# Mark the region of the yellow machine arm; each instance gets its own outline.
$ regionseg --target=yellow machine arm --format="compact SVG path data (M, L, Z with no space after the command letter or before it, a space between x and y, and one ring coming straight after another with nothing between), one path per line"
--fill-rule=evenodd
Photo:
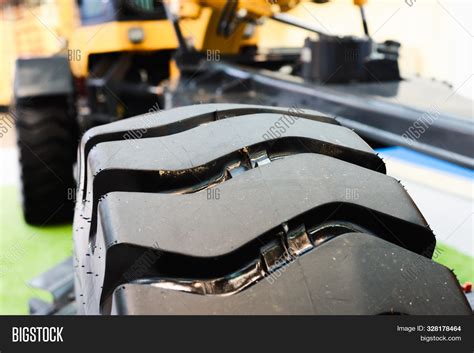
M277 11L286 11L292 8L302 0L228 0L180 0L182 9L188 9L180 13L183 15L197 13L192 8L196 9L199 8L210 8L219 11L226 11L226 8L234 7L235 12L245 12L245 15L255 18L265 17L269 17Z
M301 2L310 1L312 0L180 0L179 17L183 20L200 18L199 23L206 22L204 33L202 38L198 38L196 45L198 50L218 50L224 54L233 54L237 53L245 46L256 45L257 41L257 30L255 25L252 32L245 27L257 23L258 19L272 17L280 21L288 23L282 13L287 11L293 8ZM360 7L362 16L365 34L368 35L368 30L363 7L367 2L367 0L353 0L354 4ZM322 3L327 2L330 0L316 0L315 2ZM186 25L181 21L183 30L186 31ZM196 32L192 33L195 37Z
M289 10L298 4L301 0L183 0L179 0L179 14L182 31L191 34L196 40L195 46L199 50L218 50L223 54L237 54L243 46L257 45L257 30L255 24L260 18L271 17L273 14ZM197 30L192 27L197 23L205 25ZM202 32L202 36L198 35ZM199 18L197 22L195 20Z

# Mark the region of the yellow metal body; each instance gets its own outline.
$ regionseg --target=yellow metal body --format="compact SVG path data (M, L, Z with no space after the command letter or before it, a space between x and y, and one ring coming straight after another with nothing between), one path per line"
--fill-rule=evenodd
M257 27L254 34L248 38L243 36L244 26L241 24L231 36L227 38L217 35L215 31L218 23L219 13L211 8L201 8L194 18L184 18L179 21L180 28L185 38L192 40L193 47L199 51L212 50L218 49L223 54L234 54L239 52L242 47L248 46L257 45L259 28Z
M175 49L179 46L171 21L166 20L152 21L113 22L78 28L72 35L68 48L79 53L79 59L71 61L71 67L75 77L86 77L88 73L88 62L91 55L103 53L130 51L153 51ZM222 10L227 0L181 0L179 11L180 19L180 26L185 37L192 37L194 47L198 50L218 50L222 54L237 54L242 47L258 45L258 27L250 37L244 34L246 23L240 24L228 38L217 34L217 29ZM295 6L300 0L280 0L275 3L271 0L239 0L237 4L237 11L245 11L246 17L257 20L262 17L271 16L274 12L285 11ZM128 37L128 31L132 28L141 28L145 34L143 42L136 44L132 43Z
M218 50L223 54L237 54L243 47L250 46L256 46L258 42L259 27L256 27L250 36L245 33L245 28L247 24L245 22L238 25L229 37L225 37L217 33L220 16L227 2L226 0L181 0L179 13L181 18L180 25L182 31L185 37L192 37L196 49L201 51L208 50ZM277 1L269 0L239 0L235 11L248 19L257 20L263 17L268 17L276 12L287 11L298 4L301 0L281 0Z
M86 77L88 74L88 63L91 55L104 53L121 52L155 51L176 49L178 46L178 41L173 26L169 20L158 20L156 21L138 21L108 22L95 25L79 27L73 34L69 44L69 50L73 52L77 51L77 60L71 60L71 68L74 76L79 77ZM139 43L133 43L129 38L129 31L132 29L141 29L144 35L143 40Z
M243 37L245 28L245 24L238 25L237 27L229 37L225 37L216 33L220 16L220 12L213 9L207 8L205 12L207 19L205 29L202 34L201 45L201 50L219 50L223 54L234 54L238 53L243 45Z
M239 0L237 3L237 11L245 11L248 16L258 19L258 18L271 16L274 12L282 12L287 11L297 5L301 0ZM191 1L198 2L201 6L206 7L212 8L216 10L222 10L227 2L226 0L182 0L185 1Z

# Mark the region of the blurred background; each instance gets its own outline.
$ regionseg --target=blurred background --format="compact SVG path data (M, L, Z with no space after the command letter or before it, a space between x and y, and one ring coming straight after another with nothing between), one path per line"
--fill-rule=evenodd
M400 61L402 77L419 75L449 84L460 95L473 99L472 77L473 73L473 5L471 0L373 0L366 5L366 14L373 38L378 41L389 39L402 43ZM26 282L51 266L71 255L71 226L36 228L28 225L23 221L18 193L19 181L14 127L1 131L0 148L0 314L27 313L27 299L32 296L46 296L28 287ZM388 152L381 151L382 155L386 154L389 174L401 180L433 227L440 241L435 260L445 264L454 270L461 282L474 280L473 217L473 205L474 191L471 173L464 174L454 182L443 175L400 163ZM58 4L74 0L45 0L15 1L0 0L0 104L5 114L11 101L15 60L19 57L46 56L59 52L66 47L66 39L77 24L79 17L72 6L71 13L60 13ZM329 33L345 35L362 34L358 10L352 5L352 0L338 0L322 5L304 3L289 12L308 21L315 21ZM302 46L309 33L267 19L261 30L260 45L264 47ZM447 184L451 184L451 192L457 196L454 202L452 198L441 198L432 190L446 190ZM436 219L452 214L450 224L437 224Z
M374 40L381 41L388 39L396 40L403 44L401 50L401 68L404 75L416 74L447 82L456 87L460 87L458 93L472 98L472 80L465 82L473 70L472 22L473 12L471 0L378 0L369 2L366 6L366 14ZM14 62L17 56L34 56L55 53L65 45L64 38L68 38L79 20L74 8L70 8L73 13L60 16L58 3L73 1L71 0L34 0L17 2L27 5L11 6L12 1L0 0L0 31L2 38L0 45L2 73L2 80L0 84L0 105L4 105L10 101ZM352 0L338 0L323 5L308 3L301 4L289 12L308 21L315 21L328 32L341 35L362 34L362 28L358 19L358 9L352 5ZM268 19L262 28L261 45L271 47L303 45L304 39L308 36L308 32L281 24Z

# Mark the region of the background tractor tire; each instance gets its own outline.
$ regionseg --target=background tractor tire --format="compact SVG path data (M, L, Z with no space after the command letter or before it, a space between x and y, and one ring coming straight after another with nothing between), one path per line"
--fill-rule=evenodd
M15 111L15 117L17 137L19 152L22 189L22 203L25 221L33 225L41 225L65 223L72 221L74 208L75 183L73 175L73 166L76 160L78 139L78 130L74 113L66 99L58 98L39 98L31 99L25 102L17 103Z
M226 104L211 104L184 107L141 116L88 130L82 140L80 151L80 184L74 223L74 253L77 303L80 314L470 314L470 309L455 277L448 269L431 261L436 239L422 215L399 182L386 175L384 163L361 138L332 119L315 112L298 109Z

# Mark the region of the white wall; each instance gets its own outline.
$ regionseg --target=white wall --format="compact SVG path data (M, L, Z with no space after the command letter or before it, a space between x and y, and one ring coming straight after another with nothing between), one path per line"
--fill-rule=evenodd
M473 24L474 4L472 0L405 0L371 0L366 6L369 29L376 40L394 39L402 42L401 63L402 72L406 75L417 73L423 76L449 82L463 95L473 99ZM334 0L330 3L322 5L307 3L300 4L292 13L325 28L332 34L362 34L362 27L358 8L352 5L352 0ZM266 46L299 45L307 35L307 32L291 28L269 20L262 29L262 44Z

